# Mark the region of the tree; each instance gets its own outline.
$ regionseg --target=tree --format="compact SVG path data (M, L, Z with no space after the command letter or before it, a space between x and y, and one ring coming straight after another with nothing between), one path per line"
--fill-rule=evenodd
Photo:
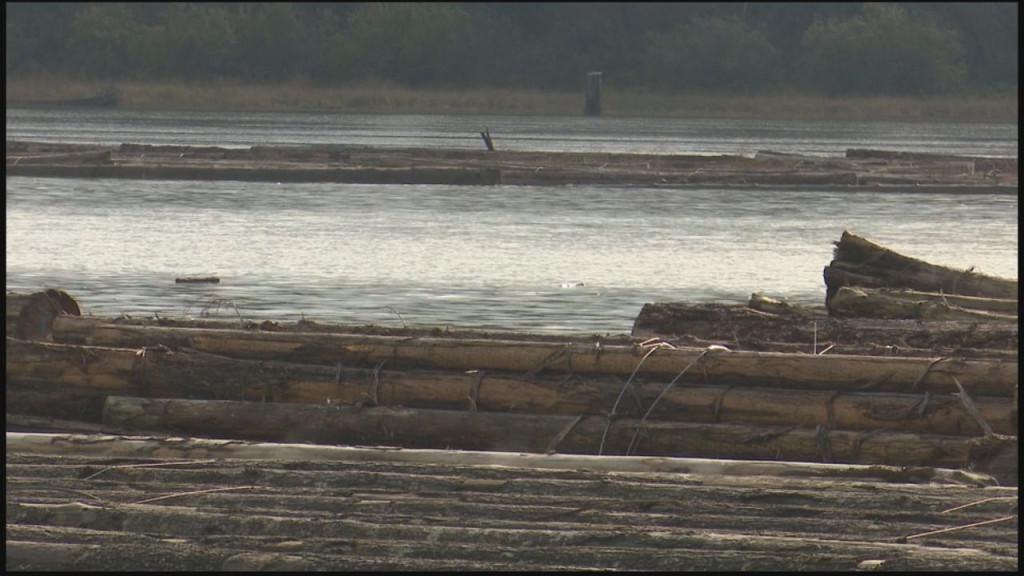
M779 73L778 52L763 33L752 28L737 18L729 17L711 16L698 18L665 34L648 34L646 51L649 64L648 78L651 84L660 88L737 92L749 92L766 88Z
M860 14L847 19L817 19L805 32L801 44L804 50L800 70L805 84L828 94L919 94L948 91L958 87L965 75L964 49L955 30L941 27L925 14L911 19L904 9L894 4L865 3Z
M235 75L246 79L261 82L285 81L299 74L308 74L308 68L302 57L305 46L305 32L290 3L242 3L235 6L238 11L234 19L237 42L233 59L236 67Z
M133 44L141 39L141 28L135 21L124 3L99 3L88 5L73 18L67 43L70 59L71 69L81 76L109 79L128 76L132 70Z
M210 79L232 74L236 40L231 14L225 6L214 3L169 3L154 17L155 23L148 31L138 50L138 75L151 78Z
M465 65L471 60L478 39L468 13L459 6L451 3L366 3L352 15L339 42L336 53L343 79L378 78L400 82L415 86L459 83L475 73Z

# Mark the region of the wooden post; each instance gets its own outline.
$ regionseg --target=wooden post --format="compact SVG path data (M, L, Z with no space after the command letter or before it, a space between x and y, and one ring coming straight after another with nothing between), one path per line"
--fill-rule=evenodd
M585 116L601 116L601 93L603 74L602 72L589 72L587 76L585 99Z
M495 150L489 129L490 128L486 128L485 131L479 133L483 139L488 151L495 151Z

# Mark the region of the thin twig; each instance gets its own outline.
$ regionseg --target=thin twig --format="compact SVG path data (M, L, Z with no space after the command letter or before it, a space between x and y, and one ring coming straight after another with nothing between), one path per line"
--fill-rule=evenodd
M556 452L558 444L569 434L582 419L584 415L580 414L577 418L562 429L551 441L545 451L546 454L552 454Z
M1016 519L1017 515L1015 515L964 525L943 529L927 532L911 535L900 539L900 543L918 538L946 533L954 531L982 526L1006 521Z
M641 419L627 448L626 455L629 455L631 451L634 451L638 442L637 439L640 431L643 427L648 417L661 399L675 384L690 368L704 357L713 348L709 347L703 351L689 364L668 384L654 401Z
M603 449L613 418L615 417L617 408L625 392L628 388L633 379L647 358L657 350L667 347L672 348L671 346L662 342L656 342L638 363L624 385L617 398L609 415L599 448L598 456L603 454ZM640 345L642 346L651 343L657 339L651 338Z
M407 325L399 311L395 307L391 306L386 306L386 309L393 313L398 317L402 324L402 327L406 329Z
M24 492L40 490L45 491L57 491L70 493L80 495L99 502L106 502L106 500L95 495L89 492L66 488L50 486L41 486L33 484L34 485L28 486L8 487L7 492Z
M975 506L994 501L1017 500L1017 496L1008 496L1006 497L996 497L988 498L966 504L939 512L939 514L944 514Z
M242 486L240 487L231 487L202 490L178 493L163 496L144 500L135 502L132 504L143 504L172 498L209 493L230 491L251 489L255 489L257 486Z
M926 366L918 377L915 381L911 386L911 390L917 387L917 385L921 383L936 364L947 359L944 357L939 357L934 359Z
M995 435L993 430L989 424L981 414L977 407L955 375L951 375L955 383L959 390L958 396L967 411L976 421L982 429L986 437L991 437Z
M203 464L216 462L216 459L205 459L203 460L182 461L168 462L137 464L133 464L110 466L82 479L85 480L89 480L107 471L115 469L134 468L158 467L184 465Z

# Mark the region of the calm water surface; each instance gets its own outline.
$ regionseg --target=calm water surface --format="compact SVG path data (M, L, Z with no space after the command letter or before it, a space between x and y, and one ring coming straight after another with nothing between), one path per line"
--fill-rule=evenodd
M210 313L253 320L316 320L363 324L500 328L569 333L628 333L643 303L653 301L744 301L755 291L801 303L823 303L822 269L830 262L833 244L845 228L909 255L946 265L1017 277L1018 199L1013 196L857 193L705 189L669 190L656 188L307 184L58 179L7 177L6 261L7 290L26 291L61 285L95 315L180 316ZM485 118L492 132L507 134L507 148L628 151L704 153L744 153L764 149L826 154L852 147L1016 154L1016 126L867 126L863 124L733 123L716 131L710 123L676 124L662 120L560 119ZM347 117L307 115L196 115L8 110L8 139L232 145L326 142L337 132L348 142L378 145L478 147L479 117ZM175 276L211 274L221 277L219 285L174 284Z

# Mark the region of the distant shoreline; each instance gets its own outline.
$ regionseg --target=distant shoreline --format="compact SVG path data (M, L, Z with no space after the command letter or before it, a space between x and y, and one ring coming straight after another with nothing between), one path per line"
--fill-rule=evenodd
M282 84L260 85L229 81L182 83L133 81L108 83L47 76L31 78L8 78L6 84L7 107L104 106L128 110L169 111L312 112L382 114L531 115L583 116L583 90L578 93L496 89L439 90L415 89L378 83L365 83L353 86L323 86L297 81ZM629 92L607 87L603 93L603 117L727 118L750 119L988 123L1014 123L1018 121L1018 95L981 96L903 97L853 97L831 98L810 94L778 94L758 96L671 94Z

